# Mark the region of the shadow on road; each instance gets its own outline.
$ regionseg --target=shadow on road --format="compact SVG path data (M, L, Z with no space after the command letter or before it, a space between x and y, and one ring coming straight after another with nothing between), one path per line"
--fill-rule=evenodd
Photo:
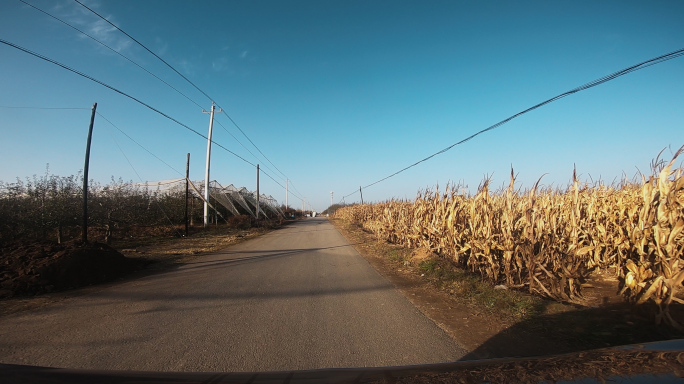
M266 259L270 259L306 253L312 253L326 250L351 247L362 243L355 243L329 247L309 248L292 249L284 250L280 249L276 250L253 250L255 251L233 250L228 249L214 253L217 255L234 255L253 254L253 256L247 256L221 260L211 260L188 262L181 266L180 269L187 270L202 268L206 266L224 266L234 264L241 264L260 261Z
M635 308L626 303L621 303L592 308L577 309L573 311L535 317L518 323L499 333L465 356L460 360L473 360L489 358L542 356L554 354L573 352L638 343L684 338L684 334L664 326L656 326L651 315L653 308L643 307ZM670 309L678 315L684 314L682 305Z
M329 247L303 248L284 250L262 250L244 251L228 249L215 254L222 256L236 255L233 258L190 262L171 270L162 271L137 281L143 285L134 285L129 288L103 290L93 295L107 300L90 302L79 304L89 306L108 305L112 300L117 301L135 302L144 301L161 303L152 309L148 308L144 311L153 312L197 310L197 303L208 301L221 301L223 306L229 306L241 300L267 300L285 298L307 298L323 296L338 296L375 291L393 290L393 286L387 280L371 283L365 279L350 276L327 284L293 284L284 289L277 284L278 266L272 267L263 273L264 278L258 286L250 283L254 273L261 273L261 269L247 268L234 268L239 266L311 253L312 259L322 263L345 264L348 260L342 255L326 254L321 252L332 250L353 247L349 244ZM225 282L226 289L221 289L217 293L197 291L181 292L177 290L165 290L164 287L180 285L191 279L204 280L206 275L212 280L217 276L213 271L225 269L225 273L219 275ZM149 290L153 286L163 287ZM270 282L269 278L277 278Z
M292 231L288 231L287 230L288 234L300 233L317 232L334 231L337 229L333 228L328 228L330 229L316 229L306 230ZM286 227L286 229L290 229L292 227Z

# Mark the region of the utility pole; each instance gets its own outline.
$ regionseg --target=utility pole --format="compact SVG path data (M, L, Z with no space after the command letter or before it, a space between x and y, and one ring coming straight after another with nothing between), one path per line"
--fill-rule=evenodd
M256 169L257 170L256 189L256 217L258 222L260 209L259 206L259 200L260 196L259 187L259 172L260 168L258 163Z
M286 205L285 203L286 211L288 207L289 208L288 200L289 192L289 179L286 179Z
M204 227L208 226L209 216L208 210L209 190L210 164L211 145L212 139L213 123L214 117L214 113L219 113L223 111L221 109L215 112L215 103L212 101L211 111L202 110L203 113L210 113L210 119L208 135L207 149L206 162L205 179L204 202Z
M86 150L85 159L83 181L83 219L82 242L87 244L88 220L88 208L87 204L88 196L88 183L89 161L91 144L92 134L97 105L97 103L94 103L92 109L91 117L89 127Z
M360 190L361 200L361 204L363 204L363 198L362 189L360 185L359 192Z
M302 201L302 217L304 217L305 205L305 198L303 198Z
M189 169L190 157L190 153L187 153L186 169L185 192L185 216L184 214L185 220L185 237L188 237L189 230L188 213L188 208L189 186Z
M333 199L334 193L332 190L330 193L331 203L330 201L330 206L334 205L333 204L334 198Z

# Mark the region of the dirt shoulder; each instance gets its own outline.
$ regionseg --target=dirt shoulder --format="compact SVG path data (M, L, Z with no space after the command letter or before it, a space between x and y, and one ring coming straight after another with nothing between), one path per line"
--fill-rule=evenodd
M0 295L0 316L41 307L65 299L101 290L119 283L172 269L205 255L262 235L278 228L263 228L237 229L223 226L194 231L188 238L168 237L149 237L125 241L115 241L110 246L94 243L89 248L102 248L110 258L114 258L115 263L110 262L103 265L101 256L94 262L94 256L100 256L92 251L82 255L82 246L71 244L61 245L42 243L20 245L0 250L1 256L9 260L23 260L22 264L11 265L8 261L3 267L3 286L13 289L4 289L4 295ZM46 272L57 272L56 283L45 281ZM15 283L10 287L10 278L25 284L27 289L15 289ZM113 270L112 266L119 267L116 275L103 276L102 270ZM91 261L91 268L84 267L84 261Z
M192 261L200 256L218 251L235 244L258 237L275 229L261 227L246 229L236 229L224 227L215 227L201 232L197 232L186 238L153 238L127 242L121 241L112 245L128 258L143 259L154 262L151 269L163 269Z
M493 287L483 282L479 278L424 250L413 250L379 240L372 234L358 226L339 219L329 219L336 227L368 262L390 281L421 311L470 352L463 360L504 357L541 356L636 343L680 338L684 336L670 329L656 326L645 308L637 309L616 300L613 294L606 296L597 289L594 293L599 299L589 297L585 306L558 303L513 290ZM594 285L598 287L602 284L598 280Z

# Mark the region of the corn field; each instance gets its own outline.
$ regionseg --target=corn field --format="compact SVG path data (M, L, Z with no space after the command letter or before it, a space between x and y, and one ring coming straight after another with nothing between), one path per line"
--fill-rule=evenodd
M361 224L382 239L409 247L425 247L463 267L478 273L493 284L501 284L558 300L573 302L582 302L582 285L593 272L616 274L620 286L614 288L628 300L634 303L654 302L658 306L657 323L662 321L682 329L669 312L671 303L684 304L684 180L682 167L672 169L676 158L684 150L683 146L668 163L656 159L653 164L653 175L638 182L626 182L611 186L581 184L573 172L572 184L565 191L539 188L539 181L528 191L516 191L513 170L508 188L491 193L489 179L483 182L474 196L459 191L457 186L447 186L446 192L424 191L412 202L392 200L383 203L348 206L336 211L335 217Z

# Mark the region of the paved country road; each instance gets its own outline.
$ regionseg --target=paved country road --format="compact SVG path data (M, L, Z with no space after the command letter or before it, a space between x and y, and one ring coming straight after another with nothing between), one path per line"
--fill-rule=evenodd
M401 365L455 361L467 353L424 315L368 264L325 218L310 218L216 253L202 257L177 269L120 283L86 295L70 298L39 309L18 313L0 318L0 363L23 364L70 368L168 371L259 371Z

